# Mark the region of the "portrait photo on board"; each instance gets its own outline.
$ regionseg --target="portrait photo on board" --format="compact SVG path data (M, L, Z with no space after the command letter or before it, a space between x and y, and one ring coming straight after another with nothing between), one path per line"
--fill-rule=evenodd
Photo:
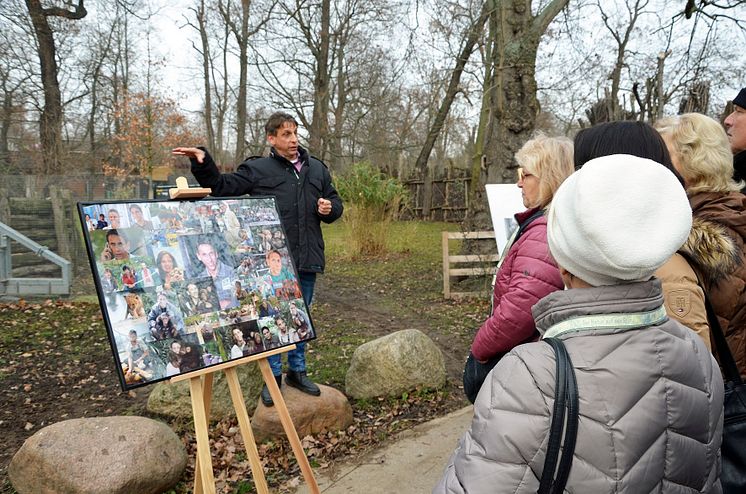
M274 199L266 198L212 198L196 201L147 201L143 200L78 203L78 209L99 300L122 389L127 390L218 364L315 338L315 332L299 287L297 272L285 241L285 234Z

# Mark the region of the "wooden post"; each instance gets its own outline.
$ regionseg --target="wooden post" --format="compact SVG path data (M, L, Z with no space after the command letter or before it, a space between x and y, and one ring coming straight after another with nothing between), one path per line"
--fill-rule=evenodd
M300 467L305 481L308 486L311 493L316 494L320 492L309 463L302 446L298 435L288 411L280 390L272 373L269 363L266 358L258 361L259 366L279 416L279 417Z
M211 459L209 448L209 440L207 420L205 412L205 397L203 393L203 389L201 377L197 376L189 379L192 404L192 408L197 446L197 457L195 471L199 471L199 475L195 474L195 487L194 492L202 492L206 494L215 494L216 492Z
M442 256L443 276L444 298L449 300L450 296L450 276L449 269L450 271L449 258L449 236L447 231L442 231Z

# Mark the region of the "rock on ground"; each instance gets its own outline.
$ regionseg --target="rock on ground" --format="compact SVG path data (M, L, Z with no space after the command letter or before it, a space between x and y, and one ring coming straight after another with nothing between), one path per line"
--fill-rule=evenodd
M191 401L188 380L173 384L166 382L156 384L149 396L147 406L148 411L170 417L192 419ZM249 414L253 412L262 387L264 383L258 365L254 362L250 362L237 367L237 372L247 410ZM235 416L235 411L225 376L223 372L215 372L214 378L210 420L220 420Z
M439 348L428 336L415 328L396 332L373 340L362 345L355 350L346 377L346 393L356 399L395 395L411 390L417 387L440 388L445 385L446 373L444 358Z
M60 493L75 494L154 494L163 492L176 484L183 474L187 461L186 451L179 437L164 423L142 417L115 416L67 420L45 427L29 438L14 456L8 468L8 474L12 484L19 494Z
M343 430L353 423L353 418L351 405L343 393L329 386L319 385L322 394L317 397L306 394L283 383L281 390L291 418L300 438L307 435L327 431ZM270 438L286 435L275 407L265 407L260 400L251 422L256 440L260 442Z

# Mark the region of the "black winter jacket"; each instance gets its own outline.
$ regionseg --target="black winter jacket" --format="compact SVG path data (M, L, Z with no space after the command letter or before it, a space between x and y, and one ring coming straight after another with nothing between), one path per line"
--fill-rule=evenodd
M325 265L324 246L320 222L330 223L341 217L343 210L342 201L332 183L329 171L324 163L308 154L306 150L299 147L299 153L303 166L298 173L290 162L272 149L269 157L250 157L238 166L237 172L221 174L209 153L203 148L206 154L203 164L191 159L191 171L201 186L211 188L213 197L227 197L248 194L254 196L275 196L289 246L296 268L300 271L323 273ZM332 202L332 212L323 217L317 213L317 201L320 197Z

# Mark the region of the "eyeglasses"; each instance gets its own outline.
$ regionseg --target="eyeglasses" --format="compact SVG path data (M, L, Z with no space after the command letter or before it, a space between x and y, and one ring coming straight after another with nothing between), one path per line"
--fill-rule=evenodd
M523 181L530 177L536 177L536 175L526 172L524 168L520 166L517 170L518 181Z

